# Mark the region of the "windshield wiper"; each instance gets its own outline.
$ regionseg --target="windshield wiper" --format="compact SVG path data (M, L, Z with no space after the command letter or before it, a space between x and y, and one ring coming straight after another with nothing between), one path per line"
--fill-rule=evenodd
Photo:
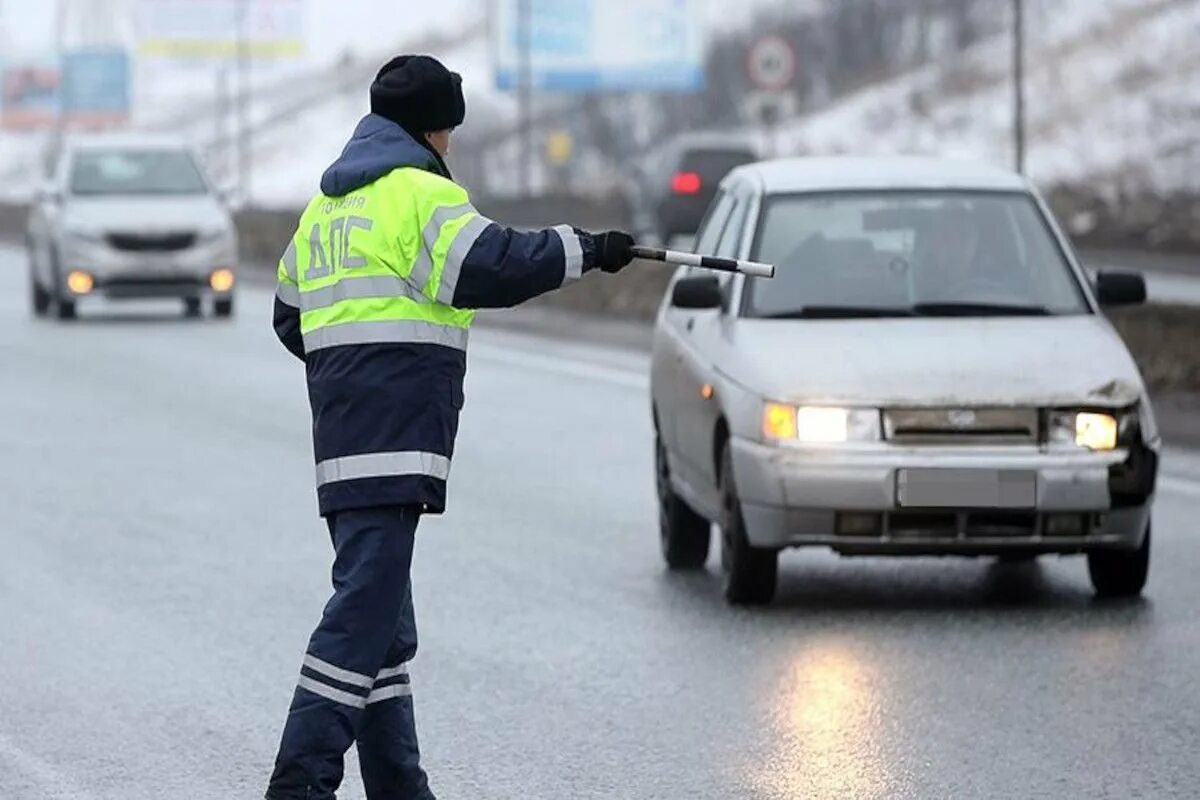
M918 316L946 317L993 316L1049 316L1052 312L1044 306L979 302L930 302L914 304L911 311Z
M788 311L765 314L761 318L774 319L835 319L909 317L914 315L910 309L900 307L857 306L841 305L821 305L819 306L810 306Z

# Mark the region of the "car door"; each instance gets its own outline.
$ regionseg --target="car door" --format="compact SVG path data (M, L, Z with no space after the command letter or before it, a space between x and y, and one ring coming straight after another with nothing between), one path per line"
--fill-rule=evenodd
M656 332L652 362L652 384L660 434L673 460L678 451L677 424L677 406L679 391L681 348L686 329L697 312L677 308L670 304L671 287L667 287L668 295ZM697 253L703 247L715 248L727 222L733 205L732 196L722 192L715 200L697 238ZM679 270L676 279L690 273L688 270Z
M735 276L729 273L716 273L726 299L726 305L718 310L696 311L684 322L679 352L676 406L677 437L681 476L695 493L701 495L705 505L715 504L717 476L712 443L720 406L714 395L716 359L723 347L726 330L731 321L729 302ZM751 194L747 191L736 189L729 193L733 201L729 216L712 254L723 257L737 257L751 206ZM697 267L695 274L714 274Z

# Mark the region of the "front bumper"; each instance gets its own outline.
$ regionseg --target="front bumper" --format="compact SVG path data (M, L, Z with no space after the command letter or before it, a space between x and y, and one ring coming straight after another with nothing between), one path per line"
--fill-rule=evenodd
M234 246L227 241L218 240L211 242L200 242L185 250L170 252L136 252L117 250L104 243L71 241L63 245L60 263L63 276L76 270L88 273L94 279L94 289L86 296L100 296L117 299L130 298L144 298L211 297L219 299L232 296L234 289L216 292L209 283L213 272L220 269L234 269L236 255Z
M1046 451L1037 447L990 446L902 447L883 444L857 448L835 449L775 447L743 439L732 440L735 476L749 540L758 547L827 546L849 554L913 554L1066 553L1108 548L1137 548L1147 528L1157 465L1156 453L1139 444L1136 451L1119 450L1108 453ZM921 469L1010 470L1034 476L1034 501L1018 508L965 507L901 508L898 487L900 471Z

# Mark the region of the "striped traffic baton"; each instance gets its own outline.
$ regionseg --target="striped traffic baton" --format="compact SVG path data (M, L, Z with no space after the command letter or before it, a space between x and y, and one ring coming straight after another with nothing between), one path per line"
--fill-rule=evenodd
M678 251L641 246L632 246L632 252L635 257L650 260L727 272L736 272L756 277L773 278L775 273L774 265L757 262L700 255Z

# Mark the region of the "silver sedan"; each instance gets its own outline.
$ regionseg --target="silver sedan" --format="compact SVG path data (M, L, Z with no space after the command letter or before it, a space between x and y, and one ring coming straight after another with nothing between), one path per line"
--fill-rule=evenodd
M986 167L931 159L806 159L766 162L739 168L726 178L697 235L696 252L775 263L774 280L680 269L656 320L652 379L662 551L672 569L702 568L709 552L711 522L719 527L725 596L733 603L768 603L775 592L778 552L787 546L826 546L844 554L999 556L1024 560L1043 554L1087 554L1093 586L1101 596L1136 596L1145 585L1149 560L1151 515L1160 441L1147 393L1134 361L1102 313L1102 306L1144 301L1145 285L1136 273L1086 274L1038 193L1021 176Z

